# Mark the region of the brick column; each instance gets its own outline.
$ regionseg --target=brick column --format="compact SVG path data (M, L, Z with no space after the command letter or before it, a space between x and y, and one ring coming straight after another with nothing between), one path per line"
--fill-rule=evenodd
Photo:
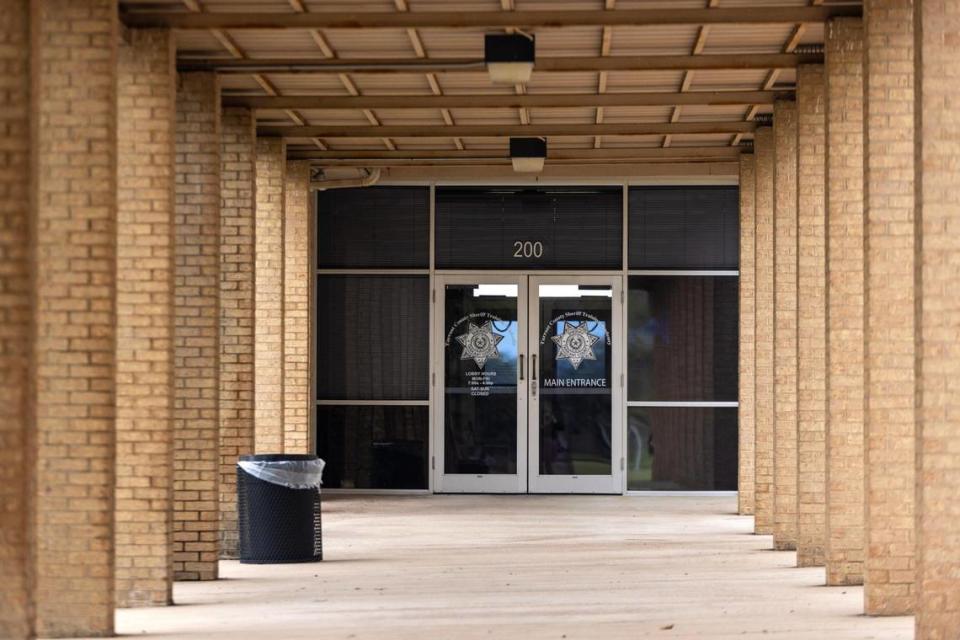
M130 30L119 50L118 89L117 362L116 394L117 398L116 539L116 594L118 607L163 605L172 603L172 450L173 404L173 236L175 92L175 44L170 30Z
M774 254L775 258L774 281L774 413L774 548L780 550L796 549L797 505L797 217L797 116L796 103L779 99L774 105L775 175Z
M238 555L238 539L236 497L236 465L238 456L254 452L254 233L256 144L255 121L252 111L245 108L225 108L221 118L220 323L220 555L231 559Z
M827 454L826 569L828 585L862 584L864 548L864 303L863 131L863 26L859 18L840 18L827 23L825 60L826 68L827 201L827 364L828 417L826 449Z
M288 453L309 453L311 437L309 430L310 372L310 320L309 316L311 284L310 242L311 232L309 199L310 161L293 161L286 164L284 232L284 361L284 451Z
M914 499L915 485L915 314L903 311L914 309L914 134L913 3L900 0L873 0L865 5L865 151L866 289L866 502L865 613L873 615L904 615L912 613L915 570Z
M284 344L283 340L284 286L284 184L286 179L285 144L281 138L262 138L257 140L256 159L255 284L255 446L258 453L283 453L284 383Z
M188 73L178 75L176 111L175 362L176 403L174 441L174 572L177 580L216 580L219 539L218 483L220 467L219 448L219 253L220 177L219 84L214 73Z
M947 640L956 638L960 625L960 503L957 499L957 489L960 485L960 386L960 306L957 293L960 289L960 230L957 216L960 188L957 179L957 158L960 153L960 114L955 107L960 96L957 61L960 56L960 0L917 0L916 40L917 140L916 172L917 188L917 228L922 237L917 246L915 263L919 278L917 390L919 394L917 432L917 548L916 637L920 640Z
M0 126L0 231L0 389L0 627L9 638L17 640L29 637L32 621L28 607L30 597L27 579L28 533L27 494L33 467L28 445L29 404L30 303L30 134L29 3L25 0L5 3L0 19Z
M33 293L34 315L32 433L36 469L32 510L36 634L41 637L113 635L114 621L113 523L115 439L115 358L116 130L117 6L113 0L50 0L32 3L32 114L38 118L33 128Z
M825 527L826 333L826 300L825 143L825 104L824 69L822 65L801 65L797 72L798 144L798 389L797 558L798 566L824 566Z
M739 191L740 199L739 331L739 403L738 416L739 430L738 501L740 515L752 515L754 511L754 488L755 484L754 469L754 367L755 363L754 336L755 308L754 304L755 286L754 258L756 175L755 155L747 153L740 155Z
M755 134L756 186L755 207L755 370L755 533L772 535L774 518L773 492L774 474L774 281L774 145L773 132L770 127L759 127Z

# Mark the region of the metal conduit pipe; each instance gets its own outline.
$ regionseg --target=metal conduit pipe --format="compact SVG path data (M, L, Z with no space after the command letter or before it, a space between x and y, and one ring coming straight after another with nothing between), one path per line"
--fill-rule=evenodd
M310 191L318 191L332 189L366 187L375 185L379 180L381 176L381 168L364 168L362 170L365 175L357 178L353 178L326 180L318 180L312 179L310 183Z

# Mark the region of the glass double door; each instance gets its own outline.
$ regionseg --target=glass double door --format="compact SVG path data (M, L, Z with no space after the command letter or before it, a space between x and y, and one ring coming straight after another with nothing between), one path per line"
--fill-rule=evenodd
M439 492L516 493L622 493L621 366L622 339L621 278L605 276L438 276L436 283L436 332L440 347L435 351L435 450L434 487Z

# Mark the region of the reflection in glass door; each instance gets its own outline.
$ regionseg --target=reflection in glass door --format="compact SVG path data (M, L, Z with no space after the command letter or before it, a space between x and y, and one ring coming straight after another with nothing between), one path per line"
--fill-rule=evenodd
M441 341L436 370L440 383L436 397L436 417L441 422L437 431L440 472L436 475L438 492L525 492L527 487L526 422L526 364L523 351L526 340L526 278L506 278L490 277L477 281L455 276L437 278L437 334Z
M531 372L529 384L529 491L533 493L548 492L579 493L622 493L621 456L621 379L617 340L622 340L620 307L621 283L619 278L597 277L530 277L529 301Z

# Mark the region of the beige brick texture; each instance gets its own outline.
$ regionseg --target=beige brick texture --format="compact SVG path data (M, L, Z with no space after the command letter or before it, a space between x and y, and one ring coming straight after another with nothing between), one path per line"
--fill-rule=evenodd
M871 0L865 4L865 103L864 193L866 281L865 295L866 469L866 537L864 577L865 613L872 615L905 615L913 612L915 574L914 496L915 488L915 314L907 312L915 307L914 284L915 225L914 210L914 79L912 2L901 0Z
M775 152L774 175L774 428L774 522L773 542L776 550L796 549L797 507L797 214L797 113L795 101L777 100L774 106L774 136Z
M955 640L960 632L960 502L957 498L960 485L960 277L960 184L957 179L957 159L960 154L960 111L956 108L960 95L960 0L917 0L916 9L917 151L916 163L918 231L921 235L915 261L919 277L917 390L919 395L917 433L917 483L916 506L918 539L916 609L916 638L920 640Z
M825 127L825 102L824 69L822 65L801 65L797 73L798 144L797 148L798 256L798 347L797 540L797 562L799 567L824 566L825 518L826 348L826 316Z
M255 121L252 111L245 108L225 108L221 116L220 313L220 552L222 557L235 558L238 553L236 466L238 456L254 452L254 233L256 144Z
M826 204L827 232L827 393L828 398L826 500L826 573L828 585L862 584L864 547L864 241L863 190L863 27L860 18L840 18L827 23L825 60L826 76L827 195Z
M25 0L4 2L0 18L0 124L0 242L0 414L0 636L18 640L29 636L32 622L28 607L27 556L28 525L27 504L28 480L33 471L31 458L28 454L28 416L30 333L30 269L29 236L30 142L29 3Z
M174 575L177 580L216 580L219 543L219 315L220 177L219 84L213 73L187 73L178 75L176 110L175 342L174 501Z
M287 163L284 196L284 310L283 314L284 396L283 446L286 453L310 453L309 411L310 393L310 294L312 286L310 255L311 233L309 197L310 161L293 161Z
M36 468L33 502L35 633L41 637L113 635L114 621L113 521L115 438L115 356L116 132L117 4L112 0L49 0L32 3L32 113L35 117L33 148L33 283L34 325L33 363L35 420L32 429Z
M284 255L284 189L286 178L285 144L281 138L261 138L257 140L256 160L255 275L255 448L257 453L282 453L284 444L283 420L284 416Z
M117 266L116 423L116 499L115 530L116 602L121 607L171 604L172 600L173 303L174 141L175 119L175 46L172 33L166 30L129 30L119 49L118 85Z
M774 369L774 160L775 148L772 128L759 126L755 135L756 186L755 199L755 456L755 533L760 534L772 534L774 521Z
M739 304L739 370L738 421L739 425L738 486L738 510L741 515L752 515L754 511L754 367L755 363L754 334L755 308L754 304L755 286L754 260L756 167L754 155L745 153L740 156L739 165L740 229Z

